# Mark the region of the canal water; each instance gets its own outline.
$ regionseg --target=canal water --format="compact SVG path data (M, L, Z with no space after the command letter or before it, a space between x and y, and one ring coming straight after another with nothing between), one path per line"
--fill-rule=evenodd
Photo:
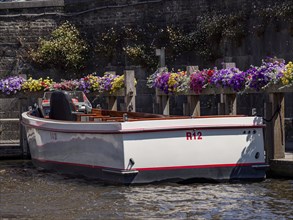
M72 178L35 169L30 161L0 161L0 219L58 219L62 220L77 219L124 219L234 219L293 219L293 180L268 179L262 182L252 183L236 183L232 184L226 183L214 184L200 183L187 185L171 184L165 184L134 186L110 186L94 181L76 178Z

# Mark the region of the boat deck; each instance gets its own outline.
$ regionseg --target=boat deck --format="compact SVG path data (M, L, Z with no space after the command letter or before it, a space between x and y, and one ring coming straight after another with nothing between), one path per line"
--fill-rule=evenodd
M79 114L81 113L76 114L77 118L77 121L99 121L110 122L117 121L115 122L132 121L155 120L178 119L191 118L187 116L168 116L153 114L148 113L128 112L120 112L107 110L93 109L91 114Z
M92 111L90 114L78 113L76 114L77 118L76 120L79 121L99 121L110 122L117 121L115 122L132 121L136 121L155 120L159 120L178 119L199 118L209 118L230 117L235 117L244 116L242 115L224 115L202 116L193 117L189 116L173 116L157 114L148 113L132 112L112 111L110 110L92 109Z

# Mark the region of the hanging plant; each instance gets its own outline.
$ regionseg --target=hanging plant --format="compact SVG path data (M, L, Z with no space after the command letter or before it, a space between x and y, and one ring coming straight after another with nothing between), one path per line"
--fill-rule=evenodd
M60 27L53 31L49 39L41 38L39 41L39 45L37 49L32 49L29 53L32 60L36 63L43 66L47 66L57 68L70 69L77 70L82 67L85 60L85 54L88 49L86 42L82 39L79 32L76 27L68 22L64 22Z

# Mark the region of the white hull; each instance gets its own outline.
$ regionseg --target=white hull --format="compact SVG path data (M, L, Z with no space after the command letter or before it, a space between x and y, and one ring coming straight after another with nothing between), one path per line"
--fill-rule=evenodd
M203 179L214 180L218 181L240 179L259 180L265 178L265 164L263 134L263 126L261 118L255 117L223 117L155 120L124 122L76 122L60 121L33 117L26 113L22 113L23 124L26 128L28 141L32 158L35 164L44 168L56 170L61 172L87 176L109 182L129 184L134 183L146 183L160 181L172 181L176 182Z

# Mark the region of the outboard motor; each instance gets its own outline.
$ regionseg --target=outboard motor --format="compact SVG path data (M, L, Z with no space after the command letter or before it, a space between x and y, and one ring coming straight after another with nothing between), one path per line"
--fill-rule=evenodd
M69 96L66 92L62 91L54 91L51 96L50 101L50 109L49 118L52 119L59 120L74 121L75 119L75 115L71 112L75 109L72 109L73 105L73 104Z

